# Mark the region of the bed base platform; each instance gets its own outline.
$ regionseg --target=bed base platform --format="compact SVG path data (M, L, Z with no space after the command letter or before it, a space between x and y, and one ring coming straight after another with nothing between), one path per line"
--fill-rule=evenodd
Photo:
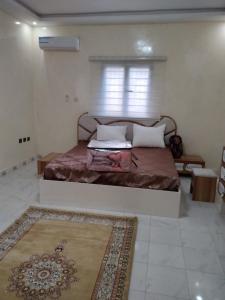
M86 209L109 210L128 213L145 214L157 216L176 218L180 217L181 192L157 190L146 189L115 186L92 184L71 182L47 180L40 179L40 204L47 205L62 206L66 208L77 209L75 208Z

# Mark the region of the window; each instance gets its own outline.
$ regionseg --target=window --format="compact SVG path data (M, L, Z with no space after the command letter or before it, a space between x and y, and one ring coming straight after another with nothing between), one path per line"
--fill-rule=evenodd
M103 72L102 88L103 110L108 111L118 116L136 115L139 113L143 113L143 111L146 111L149 98L149 94L151 83L151 72L150 67L130 66L121 66L105 65Z
M91 94L91 102L92 102L90 114L96 116L120 117L123 118L137 118L141 119L146 118L159 118L160 114L160 109L159 105L161 101L161 96L159 92L161 89L161 81L158 75L158 68L152 63L122 63L101 63L99 68L95 69L94 77L93 88Z

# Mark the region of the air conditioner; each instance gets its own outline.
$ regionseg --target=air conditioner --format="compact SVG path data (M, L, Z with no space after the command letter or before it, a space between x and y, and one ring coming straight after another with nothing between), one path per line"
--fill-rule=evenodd
M80 45L80 43L79 38L75 37L39 37L39 47L44 50L48 50L65 51L79 51Z

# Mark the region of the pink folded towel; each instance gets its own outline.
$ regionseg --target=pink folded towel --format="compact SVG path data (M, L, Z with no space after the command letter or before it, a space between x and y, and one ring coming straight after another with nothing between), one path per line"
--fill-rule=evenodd
M89 170L107 172L129 172L131 167L132 161L132 159L131 152L126 150L120 151L98 150L92 150L88 149L87 154L87 167Z

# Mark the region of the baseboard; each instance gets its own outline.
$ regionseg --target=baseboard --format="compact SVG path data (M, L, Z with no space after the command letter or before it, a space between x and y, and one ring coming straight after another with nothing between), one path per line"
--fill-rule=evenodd
M33 161L37 160L40 156L38 155L34 156L31 156L33 157L26 159L28 160L24 160L11 167L1 170L0 171L0 176L4 176L9 173L20 168L21 167L26 165Z

